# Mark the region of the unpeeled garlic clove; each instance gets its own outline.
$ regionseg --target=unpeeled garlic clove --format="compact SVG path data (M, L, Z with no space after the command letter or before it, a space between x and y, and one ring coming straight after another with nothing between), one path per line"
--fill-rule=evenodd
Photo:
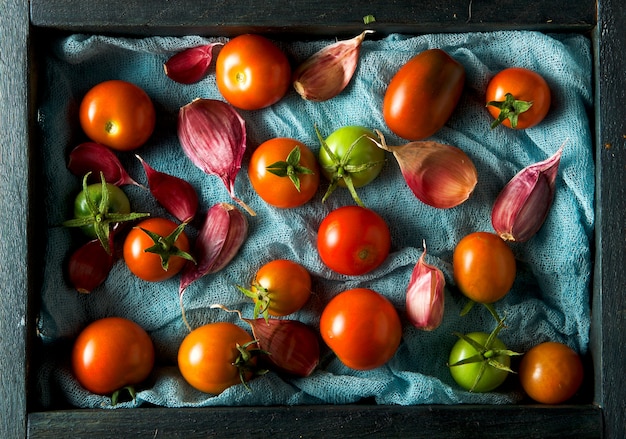
M168 59L164 66L165 73L168 77L176 82L183 84L192 84L198 82L206 76L212 60L212 51L214 47L224 43L212 43L190 48L177 53Z
M130 176L127 172L114 152L106 146L95 142L84 142L75 147L70 153L67 167L73 174L81 177L90 172L95 182L101 172L104 176L105 180L109 183L119 186L130 184L138 185Z
M178 177L165 173L157 171L153 168L138 155L136 155L143 167L147 178L150 191L154 197L166 210L180 221L184 223L190 222L194 217L198 207L199 201L197 193L190 183Z
M563 148L563 144L553 156L545 160L526 167L519 172L510 180L497 197L492 210L491 218L493 228L500 237L506 241L525 242L537 233L545 221L553 202L555 191L555 182Z
M207 213L204 223L194 244L194 253L197 263L188 262L182 271L179 290L181 296L189 285L203 276L223 269L235 256L247 238L248 232L248 221L244 214L232 204L226 203L217 203L211 207Z
M436 329L442 322L444 310L444 296L445 279L441 270L425 262L426 246L424 242L424 251L414 268L407 288L406 301L406 313L411 324L417 328L428 331Z
M353 76L358 64L360 49L365 36L374 31L366 30L359 35L351 39L337 42L323 48L304 61L295 71L293 77L293 85L295 89L304 99L314 101L325 101L339 94L348 84Z
M477 171L472 161L466 153L458 147L431 141L415 141L399 146L387 146L381 132L376 130L381 142L377 146L392 153L396 159L406 183L417 198L429 206L442 209L452 208L461 204L467 200L473 192L477 182Z

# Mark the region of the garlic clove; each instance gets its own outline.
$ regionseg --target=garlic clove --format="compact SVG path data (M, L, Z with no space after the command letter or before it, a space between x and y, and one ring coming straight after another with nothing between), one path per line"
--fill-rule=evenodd
M436 267L425 262L426 246L424 241L424 251L418 261L414 268L407 288L406 301L406 313L411 324L417 328L428 331L433 330L440 326L443 318L444 308L444 295L445 279L442 271Z
M381 132L377 130L381 143L377 143L379 147L393 153L400 167L401 172L407 184L417 198L426 204L433 207L443 209L455 207L466 201L472 195L477 183L477 171L472 161L466 153L458 147L431 141L415 141L399 146L387 146Z
M119 186L130 184L138 185L130 176L127 172L114 152L106 146L95 142L84 142L75 147L69 154L68 168L73 174L81 177L89 173L93 176L93 181L100 181L95 179L102 173L107 182Z
M337 42L323 48L304 61L295 71L293 77L293 85L295 89L304 99L314 101L324 101L332 98L342 92L348 84L353 76L358 63L361 45L366 35L374 31L366 30L354 38Z
M217 203L208 210L204 223L194 244L194 253L197 263L188 262L183 269L180 282L179 293L182 297L183 292L190 284L209 273L214 273L224 268L235 256L247 238L248 232L248 221L242 212L233 205L228 203Z
M143 167L147 178L150 191L155 198L166 210L180 221L184 223L190 222L194 217L198 207L199 201L197 193L191 184L185 180L154 169L138 155L136 155Z
M555 191L555 182L564 144L554 155L547 159L526 167L516 174L506 185L495 200L491 215L492 225L497 234L506 241L525 242L537 233L545 221L553 202Z
M176 82L183 84L192 84L198 82L206 76L212 60L212 52L214 47L224 43L212 43L186 49L170 57L164 65L164 69L165 73L168 77Z
M185 154L196 166L208 174L218 176L226 187L232 199L251 215L255 215L254 211L235 195L234 186L236 177L240 169L246 147L246 133L245 122L233 106L218 100L197 98L179 110L177 133L180 143Z
M112 254L107 252L98 239L94 239L84 244L72 253L68 262L68 279L70 283L79 293L88 294L103 283L107 278L115 262L115 258ZM109 247L113 246L112 237L111 233L110 238Z

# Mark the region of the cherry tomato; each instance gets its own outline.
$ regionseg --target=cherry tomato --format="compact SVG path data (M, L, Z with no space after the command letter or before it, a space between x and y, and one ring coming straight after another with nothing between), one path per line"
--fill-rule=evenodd
M309 273L301 264L285 259L279 259L268 262L257 271L250 290L240 289L243 293L252 298L256 305L254 313L254 319L261 313L267 318L269 314L275 316L285 316L300 310L308 300L311 294L311 278Z
M426 138L434 134L442 128L451 116L459 100L463 90L465 81L465 71L463 66L444 51L440 49L429 49L417 55L408 61L395 75L390 82L384 96L383 105L383 116L388 127L397 135L408 140L417 140Z
M584 372L582 362L578 354L568 346L557 342L544 342L530 349L522 358L519 368L519 376L522 386L527 394L535 401L547 404L558 404L566 401L573 397L582 384Z
M516 265L515 258L511 249L497 234L486 232L474 232L464 237L456 246L453 253L453 275L457 286L464 295L475 302L489 304L495 302L505 296L512 287L516 274Z
M522 129L533 127L542 121L548 113L551 103L551 96L550 89L544 78L534 71L523 68L512 67L501 71L492 78L487 86L486 95L487 108L490 114L496 119L492 125L492 129L501 123L509 128ZM507 94L511 95L507 100Z
M79 111L79 117L81 126L88 137L95 142L100 143L113 149L123 151L135 149L143 145L153 133L156 119L154 105L144 90L134 84L119 80L111 80L100 83L89 90L82 100Z
M251 335L239 326L229 322L210 323L193 330L183 339L178 352L178 367L185 380L196 389L206 393L218 394L230 387L239 383L245 383L253 377L253 369L256 363L256 358L251 352L254 347Z
M74 343L72 354L72 369L76 378L83 387L93 393L104 395L109 395L125 387L138 384L146 380L152 370L154 363L154 349L151 339L144 329L134 322L124 318L114 317L108 317L93 322L83 329Z
M102 183L94 183L84 187L84 188L76 197L74 203L74 218L86 218L93 217L93 213L89 205L88 198L92 200L95 205L99 208L101 203L103 190ZM131 212L130 202L124 191L119 187L106 182L106 187L108 191L108 204L106 208L107 213L128 214ZM88 236L92 238L96 238L96 230L93 224L81 226L81 230Z
M505 345L499 338L493 338L491 343L487 347L487 342L489 338L490 334L482 332L473 332L465 335L475 341L485 348L483 352L465 340L461 338L454 344L449 357L449 367L452 377L462 388L475 392L487 392L495 389L501 385L506 379L509 372L495 367L487 362L490 359L494 360L508 368L510 367L510 357L506 355L491 355L494 350L507 350ZM481 356L482 360L480 361L457 365L453 365L460 361L471 358L476 356ZM480 373L480 369L484 367L480 380L476 381Z
M324 200L332 193L337 185L348 188L357 204L363 205L354 189L367 185L379 175L385 162L385 152L375 144L379 137L372 130L358 126L344 126L331 133L322 143L318 157L322 172L331 183L325 195Z
M389 229L384 219L373 210L358 206L345 206L334 210L325 217L318 230L317 248L322 261L330 268L339 273L347 275L361 275L369 272L380 266L388 256L391 245L391 238Z
M256 148L252 155L249 163L248 172L251 184L262 199L269 204L281 208L290 208L303 205L311 199L317 191L320 179L320 173L316 157L306 145L294 139L288 138L274 138L263 143Z
M344 291L332 298L323 310L320 320L320 330L322 338L328 346L346 366L358 370L370 370L383 365L393 357L400 343L402 332L401 322L396 310L390 301L375 291L365 288L357 288Z
M268 39L259 35L245 34L236 37L227 42L221 49L216 60L216 80L219 91L228 102L234 106L246 110L254 110L267 107L277 102L285 95L291 84L291 67L285 54L278 46Z
M180 252L189 252L189 239L182 230L178 236L171 235L179 226L174 222L164 218L150 218L141 222L131 229L124 242L123 251L124 260L130 271L139 278L152 282L162 281L171 278L180 272L189 258L182 257ZM163 257L167 261L167 270L163 266ZM147 231L157 235L151 237ZM168 236L175 239L167 240ZM146 251L152 247L153 251Z

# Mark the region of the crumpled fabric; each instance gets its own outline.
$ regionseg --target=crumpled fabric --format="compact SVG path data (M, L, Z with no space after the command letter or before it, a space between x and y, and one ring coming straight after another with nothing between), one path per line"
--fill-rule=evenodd
M460 314L467 301L455 288L451 267L452 249L463 236L474 231L492 231L490 212L496 196L509 179L524 167L551 156L566 141L557 178L555 201L542 229L530 241L511 245L519 266L513 290L495 306L508 325L499 334L510 349L523 352L543 340L563 341L582 354L588 349L590 318L591 243L594 225L594 168L588 115L592 107L591 42L583 35L507 31L488 33L443 34L412 36L394 34L378 39L369 36L363 44L356 74L342 94L324 103L306 102L292 90L277 104L259 111L239 111L247 123L248 147L234 192L258 213L250 221L250 236L235 259L223 271L200 279L188 288L183 299L188 319L193 328L219 319L247 326L232 313L209 308L217 302L251 317L253 304L236 289L235 284L249 284L256 269L272 259L285 258L300 262L313 276L313 297L302 310L291 316L317 328L323 306L338 292L355 287L370 287L390 299L403 319L403 340L395 356L383 367L368 371L354 371L345 366L324 346L319 368L308 378L288 378L271 372L250 382L251 391L238 384L215 396L199 392L186 383L175 366L178 347L188 331L182 321L178 293L179 277L155 284L135 278L119 260L104 285L87 295L78 294L65 280L65 260L81 236L58 225L71 217L73 200L80 188L80 179L66 171L68 151L85 139L80 129L77 110L83 95L94 85L107 79L123 79L141 86L152 98L157 111L157 129L146 145L135 151L155 169L187 179L201 196L200 221L209 207L218 202L232 202L220 179L200 172L184 155L176 136L177 109L198 97L222 99L216 87L213 67L205 79L194 85L179 85L165 76L162 64L177 51L219 39L199 37L153 37L137 39L103 36L73 35L51 41L44 64L38 122L42 134L39 154L43 171L48 229L38 325L43 361L37 372L40 403L45 407L63 402L78 407L111 407L109 397L87 393L73 377L68 363L72 341L89 322L107 316L122 316L137 322L152 336L158 360L151 378L138 389L136 400L119 403L116 407L133 407L148 403L168 407L240 405L346 404L362 401L397 405L474 403L505 404L518 402L523 396L514 376L495 392L480 394L465 392L452 379L447 366L449 351L457 339L453 332L491 331L496 322L485 308L476 306L465 317ZM347 190L340 188L322 205L325 180L315 198L303 207L283 210L266 205L256 194L247 179L247 161L256 146L271 137L294 137L319 152L314 126L325 136L343 125L359 125L382 130L389 144L404 143L387 129L381 111L386 86L399 68L413 56L429 48L442 48L466 68L466 88L451 119L430 139L462 148L478 168L478 184L470 199L459 207L442 211L422 204L409 190L391 153L380 175L373 183L358 190L362 201L389 222L392 239L391 253L382 266L367 275L354 277L335 274L323 265L316 251L316 230L324 216L337 207L354 203ZM542 124L526 130L491 129L483 95L490 77L510 66L529 67L544 76L552 90L552 108ZM428 249L426 261L444 271L447 284L443 325L430 333L412 328L404 315L406 287L412 270L423 251L424 240ZM333 40L278 42L294 66ZM144 188L124 186L135 210L168 216ZM134 180L147 184L138 160L131 153L119 156ZM193 238L197 223L187 229Z

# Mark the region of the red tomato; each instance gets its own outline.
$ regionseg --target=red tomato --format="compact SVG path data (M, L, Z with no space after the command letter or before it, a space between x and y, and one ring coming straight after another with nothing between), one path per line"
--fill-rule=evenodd
M219 91L228 102L234 106L246 110L255 110L269 106L277 102L285 95L291 84L291 69L288 59L282 50L270 40L259 35L245 34L236 37L227 42L221 49L216 60L216 80Z
M516 274L516 264L514 255L509 246L497 234L486 232L474 232L464 237L456 246L453 253L453 273L456 284L462 293L475 302L488 304L496 301L505 296L512 287Z
M251 184L262 199L269 204L281 208L290 208L302 205L309 201L315 194L319 186L320 176L319 167L315 156L307 146L297 140L289 138L274 138L263 143L256 148L252 155L249 163L248 172Z
M358 370L369 370L383 365L393 357L400 343L402 332L401 322L397 312L389 300L375 291L365 288L357 288L342 292L333 298L326 306L322 313L320 320L320 330L323 340L346 366Z
M459 100L463 90L465 81L465 71L463 66L441 49L429 49L417 55L408 61L394 76L388 86L383 103L383 116L388 127L397 135L408 140L417 140L426 138L434 134L443 127L452 114Z
M582 362L578 354L571 348L561 343L555 342L544 342L530 349L522 358L518 372L521 384L527 394L537 402L548 404L558 404L569 400L578 390L582 384L584 372Z
M487 109L496 120L492 125L492 129L500 123L510 128L523 129L533 127L542 121L548 113L551 103L551 95L549 87L544 78L534 71L522 68L509 68L499 72L490 80L486 92ZM507 93L511 95L508 101L506 97ZM525 107L527 103L532 104L529 108Z
M129 82L118 80L111 80L100 83L87 92L80 105L79 116L81 126L87 136L93 141L107 146L113 149L122 151L135 149L143 145L152 134L155 126L155 110L152 102L144 90Z
M311 278L309 273L304 267L297 263L286 259L279 259L271 261L264 265L257 271L250 290L241 290L247 295L253 299L256 304L254 319L260 313L265 315L284 316L291 314L301 309L308 300L311 294Z
M154 363L154 347L148 334L137 324L124 318L114 317L109 317L95 321L84 328L75 341L72 353L72 367L75 377L84 388L96 394L109 395L125 387L141 383L148 377L152 370Z
M161 246L154 252L149 252L145 250L158 245L145 230L152 232L166 239L179 225L165 218L150 218L141 222L131 229L124 242L123 253L125 262L131 272L141 279L152 282L162 281L173 277L181 271L187 260L175 254L177 251L189 252L189 241L183 230L173 242L173 246L161 240ZM167 270L163 268L162 259L159 253L161 250L167 259Z
M248 381L253 375L252 371L257 359L250 353L252 338L250 334L239 326L229 322L217 322L207 324L192 331L186 336L179 347L178 358L178 367L185 380L196 389L206 393L217 394L236 384ZM243 358L249 355L252 358Z
M324 218L318 230L317 246L320 257L327 266L336 272L347 275L361 275L369 272L380 266L389 254L391 243L390 231L384 219L371 209L358 206L344 206L333 211Z

